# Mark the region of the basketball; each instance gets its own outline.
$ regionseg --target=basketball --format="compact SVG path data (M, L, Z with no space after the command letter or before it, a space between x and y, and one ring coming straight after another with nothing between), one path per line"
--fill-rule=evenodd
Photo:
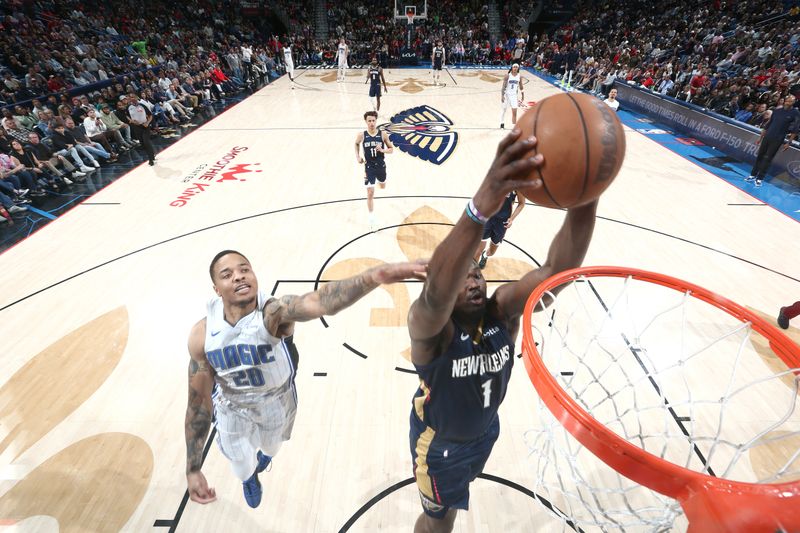
M566 208L587 203L599 197L614 180L623 162L626 144L623 127L614 110L594 96L578 93L561 93L541 100L521 116L517 123L522 133L521 139L534 134L538 141L534 153L540 153L545 157L542 166L534 171L530 178L543 180L541 188L523 188L518 191L531 201L544 207Z

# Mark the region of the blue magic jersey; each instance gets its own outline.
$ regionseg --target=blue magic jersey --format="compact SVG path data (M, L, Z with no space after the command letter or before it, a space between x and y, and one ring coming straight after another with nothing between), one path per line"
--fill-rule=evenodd
M362 144L364 153L365 162L367 166L372 167L385 166L384 153L377 150L378 147L383 148L385 147L383 141L382 134L379 130L375 135L370 135L368 131L364 131Z
M414 412L419 419L435 431L437 438L464 442L483 436L497 416L497 411L505 396L513 365L514 344L505 325L487 315L484 319L483 332L477 343L461 328L454 322L454 335L446 350L429 364L422 366L415 365L420 379L420 385L413 399Z
M215 298L209 301L207 308L205 345L206 357L215 371L215 380L219 388L218 393L222 399L241 407L252 407L263 403L266 397L275 395L292 386L294 374L294 367L286 344L280 339L272 336L268 333L264 324L263 310L269 298L265 293L258 291L256 310L242 318L234 325L230 325L225 319L222 298Z

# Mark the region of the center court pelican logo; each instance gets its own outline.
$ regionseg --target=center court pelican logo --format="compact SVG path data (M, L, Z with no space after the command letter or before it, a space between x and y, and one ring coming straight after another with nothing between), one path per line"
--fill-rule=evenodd
M452 130L453 122L445 115L439 111L427 105L423 105L400 112L393 116L390 123L380 124L379 129L387 132L392 143L402 151L412 156L434 164L440 165L448 159L453 152L458 142L458 133Z

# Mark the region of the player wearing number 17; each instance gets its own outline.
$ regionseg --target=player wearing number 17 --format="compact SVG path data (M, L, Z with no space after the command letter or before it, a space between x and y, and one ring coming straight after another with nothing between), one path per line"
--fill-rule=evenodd
M499 435L498 409L505 395L514 359L514 346L526 300L536 286L553 274L580 265L588 249L595 222L597 200L567 210L563 225L553 239L543 266L525 274L520 280L500 285L488 299L486 284L473 255L483 233L483 224L500 209L510 191L542 187L534 171L543 165L543 155L532 156L536 138L520 138L520 131L516 129L500 143L494 160L485 178L455 226L437 247L428 265L428 276L420 295L410 308L408 326L411 342L411 358L421 381L412 402L410 418L410 444L414 473L423 509L415 525L415 532L451 532L458 509L468 509L469 485L482 470ZM521 529L536 530L535 523Z
M208 302L207 316L192 327L188 342L190 355L189 376L189 397L185 423L188 492L192 500L201 503L209 503L217 497L201 472L204 445L210 429L213 407L220 451L230 462L235 475L242 481L245 500L251 508L260 505L262 491L258 474L265 470L283 442L290 438L297 408L295 381L297 353L290 341L295 323L332 315L349 306L381 284L424 277L425 263L401 263L380 265L348 279L327 282L319 289L301 296L284 296L279 299L271 298L258 289L258 283L248 260L238 252L226 249L215 256L209 270L217 297Z

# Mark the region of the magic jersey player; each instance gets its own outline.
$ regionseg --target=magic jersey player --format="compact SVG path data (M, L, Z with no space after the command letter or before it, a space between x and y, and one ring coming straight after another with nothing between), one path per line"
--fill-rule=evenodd
M517 112L520 101L524 101L524 90L522 84L522 79L519 65L515 63L505 77L501 91L501 96L502 108L500 122L500 128L504 129L504 121L506 109L510 106L512 113L512 124L516 124Z
M207 315L192 328L189 338L189 399L185 422L187 453L186 474L189 494L192 500L201 503L209 503L217 497L201 472L204 447L214 413L220 451L230 462L235 475L241 480L245 499L249 507L258 507L263 492L257 475L264 471L284 441L290 438L297 408L297 398L294 381L296 364L286 339L293 334L295 322L311 320L335 313L347 307L382 283L391 283L411 277L419 278L424 270L424 263L401 263L378 266L345 280L329 282L319 289L301 296L286 295L277 300L258 290L258 282L248 260L239 252L225 249L213 258L209 270L217 297L208 302Z
M348 58L349 49L345 41L345 38L341 38L337 49L336 56L338 60L337 82L344 82L346 69L348 68L347 58Z
M295 87L293 79L294 77L294 66L292 52L292 47L291 43L287 43L283 48L283 53L285 68L291 82L291 88L294 89Z

